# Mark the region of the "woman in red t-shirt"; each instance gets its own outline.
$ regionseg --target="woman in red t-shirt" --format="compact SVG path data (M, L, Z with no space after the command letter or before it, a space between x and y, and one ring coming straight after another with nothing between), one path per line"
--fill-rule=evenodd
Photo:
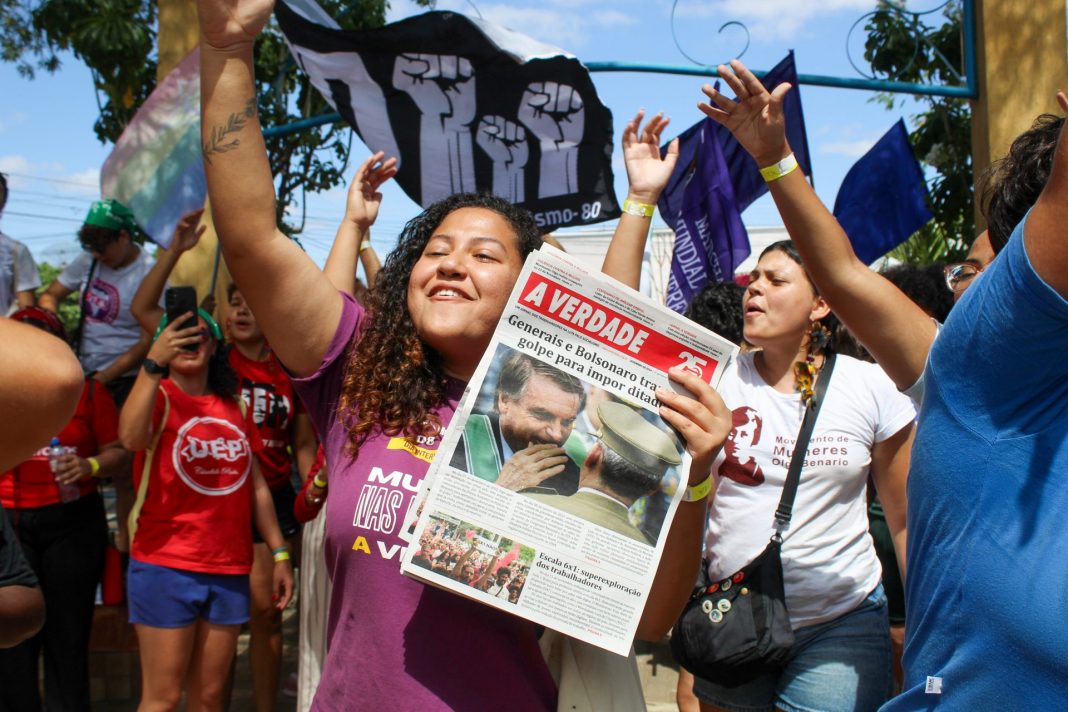
M300 524L293 513L296 494L291 479L295 459L300 475L307 473L314 458L317 444L310 420L295 394L290 379L269 348L262 329L239 291L232 283L227 291L226 334L230 341L227 353L229 363L237 377L237 392L244 401L263 444L257 455L261 471L271 493L279 526L284 537L298 560ZM255 709L264 712L274 708L282 656L282 616L272 600L272 560L270 551L259 532L253 530L254 554L251 574L250 645L250 662L253 682ZM197 226L202 210L186 214L177 226L170 247L159 251L155 265L142 282L131 303L131 311L145 329L150 332L156 329L164 313L159 303L168 278L181 255L196 245L204 229Z
M14 648L0 651L0 709L40 709L38 659L43 646L45 665L45 693L48 708L71 710L89 709L88 649L97 587L103 566L107 531L103 501L97 489L98 479L120 474L129 456L119 445L117 430L118 412L108 390L92 379L86 381L73 417L57 435L61 444L74 450L58 460L55 474L51 469L47 446L0 476L0 500L43 591L47 613L43 630ZM10 318L36 326L62 339L66 337L61 323L53 313L32 306L15 312Z
M271 495L255 455L263 447L250 413L236 396L236 379L224 353L218 349L222 337L219 327L203 309L195 326L185 327L186 318L161 328L120 416L119 430L124 446L138 453L134 468L138 497L129 521L132 539L128 589L130 616L139 637L143 681L143 706L176 707L183 688L205 709L219 708L241 624L249 620L249 575L253 556L250 524L252 520L274 553L273 590L279 611L292 596L293 574L286 545L278 526Z

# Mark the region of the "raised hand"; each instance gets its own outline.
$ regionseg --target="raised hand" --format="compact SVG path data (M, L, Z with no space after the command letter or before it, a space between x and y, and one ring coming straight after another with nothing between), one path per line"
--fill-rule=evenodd
M659 113L652 117L644 129L639 132L644 114L644 110L640 110L624 129L622 141L624 158L629 182L629 193L634 199L644 203L655 204L674 170L679 152L678 138L672 141L665 155L661 157L660 146L661 134L671 120Z
M171 244L169 249L176 254L182 254L195 246L208 227L199 223L205 209L201 208L183 215L177 224L174 231Z
M490 115L483 117L477 130L476 140L481 149L493 159L493 193L513 203L521 203L525 200L524 181L524 169L529 157L529 150L525 128L500 116Z
M692 459L688 479L690 486L702 483L709 474L715 459L732 428L732 415L717 392L704 380L680 367L674 367L667 372L670 379L687 389L693 395L689 397L664 388L658 388L656 394L661 403L659 411L662 418L679 432L685 441L685 446Z
M578 148L584 134L584 105L581 97L571 86L552 82L537 82L529 84L522 97L516 115L540 141L541 161L539 180L539 197L550 197L578 192L577 160Z
M780 83L771 93L740 60L732 60L730 66L719 65L716 70L737 96L737 101L729 99L709 84L703 85L702 90L714 104L698 104L698 108L709 117L726 127L761 167L771 165L786 157L790 152L785 132L785 119L783 111L783 99L792 87L789 83Z
M384 152L380 151L366 159L356 172L348 191L345 215L345 219L353 222L365 234L377 218L383 194L378 190L383 183L397 174L397 160L394 156L386 160Z
M254 42L266 24L273 10L274 0L198 0L197 5L199 21L203 42L212 48L221 49Z
M512 491L519 491L539 486L543 481L562 472L569 457L562 448L549 444L536 444L516 452L504 465L495 483Z
M187 312L172 323L168 323L153 343L146 357L165 367L178 355L182 352L184 346L198 344L206 338L201 332L201 326L195 321L191 327L179 328L191 317L196 316L191 312Z

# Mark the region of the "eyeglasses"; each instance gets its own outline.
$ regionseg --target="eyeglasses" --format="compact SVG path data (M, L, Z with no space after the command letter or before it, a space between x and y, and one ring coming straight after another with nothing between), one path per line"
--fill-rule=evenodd
M949 290L955 293L961 292L968 287L970 283L977 275L983 271L982 267L974 263L967 262L947 264L944 268L944 275L946 284Z

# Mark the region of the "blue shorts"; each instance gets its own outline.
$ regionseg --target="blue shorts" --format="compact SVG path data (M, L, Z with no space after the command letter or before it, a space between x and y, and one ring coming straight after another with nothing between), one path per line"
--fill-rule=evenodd
M795 646L784 668L768 668L744 680L723 680L713 681L695 677L693 692L701 701L731 712L770 712L777 708L790 712L863 712L877 710L892 694L892 662L886 597L880 584L857 608L831 621L795 629Z
M186 571L143 562L130 558L127 579L129 622L161 628L177 628L191 625L199 618L216 625L239 625L248 621L250 604L248 575L203 573Z

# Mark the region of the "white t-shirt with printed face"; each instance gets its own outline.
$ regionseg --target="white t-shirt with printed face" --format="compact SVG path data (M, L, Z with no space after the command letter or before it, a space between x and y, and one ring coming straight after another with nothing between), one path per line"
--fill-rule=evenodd
M881 567L868 531L866 488L873 446L900 431L915 419L915 409L878 366L839 355L810 443L782 552L786 598L792 624L795 628L834 619L856 607L881 581ZM724 580L752 561L766 548L804 411L799 393L780 393L763 381L753 363L754 353L742 354L725 374L719 392L733 413L734 427L713 469L716 480L715 496L710 506L705 552L710 558L709 574L713 580Z
M37 267L30 252L26 246L0 232L0 316L10 315L16 308L16 293L36 289L41 285Z
M92 280L82 300L85 310L81 343L81 362L86 372L98 371L108 366L135 344L140 336L141 328L130 311L130 304L140 284L154 264L154 259L138 246L138 257L118 271L98 262L93 272ZM67 289L81 291L89 274L92 258L88 253L82 253L59 275L58 280Z

